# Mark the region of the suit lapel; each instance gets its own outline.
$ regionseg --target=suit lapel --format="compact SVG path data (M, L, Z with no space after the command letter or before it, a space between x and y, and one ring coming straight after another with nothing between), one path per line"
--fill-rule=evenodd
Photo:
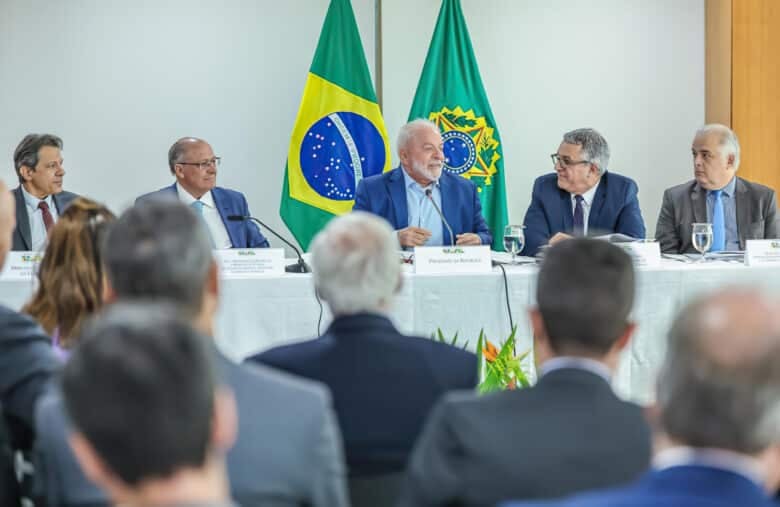
M692 209L694 218L694 223L702 223L707 222L706 192L698 183L695 183L692 189L691 194Z
M388 177L388 191L390 195L391 206L393 206L393 211L395 218L396 229L402 229L408 227L408 212L406 192L404 181L405 181L402 173L403 169L399 165Z
M232 245L234 246L242 244L238 237L238 231L237 229L242 222L232 222L227 220L226 217L232 214L230 208L230 204L218 187L214 187L211 191L215 206L225 227Z
M25 250L31 250L32 239L31 238L31 230L25 201L21 186L21 185L14 190L16 199L16 217L17 225L24 243Z
M737 176L735 187L735 198L736 217L740 249L745 249L745 238L750 229L750 201L747 187L742 179Z
M451 188L452 182L443 171L439 181L439 186L441 198L442 212L447 221L453 229L453 233L457 235L456 231L461 229L452 223L458 213L457 206L459 202L455 195L455 189ZM443 245L449 245L454 244L454 238L450 238L450 233L442 221L441 225L443 236ZM446 196L450 196L449 200Z
M600 233L607 229L612 229L612 223L607 226L602 226L599 221L601 213L606 202L607 186L607 172L601 178L592 203L588 219L588 230L589 232L594 230Z

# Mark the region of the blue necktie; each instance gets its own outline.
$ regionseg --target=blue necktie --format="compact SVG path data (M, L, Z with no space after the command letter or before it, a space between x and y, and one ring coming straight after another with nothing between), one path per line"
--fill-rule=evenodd
M713 240L711 250L712 252L716 252L725 250L725 243L726 239L725 228L725 220L722 196L722 190L715 190L710 192L713 196L712 220Z
M192 207L196 214L200 217L202 224L205 228L205 229L208 234L212 248L215 248L215 245L209 229L204 217L203 214L204 203L198 200L192 202L190 206Z
M584 233L584 223L583 200L584 200L582 195L575 195L575 206L573 216L573 231L575 236L582 236Z

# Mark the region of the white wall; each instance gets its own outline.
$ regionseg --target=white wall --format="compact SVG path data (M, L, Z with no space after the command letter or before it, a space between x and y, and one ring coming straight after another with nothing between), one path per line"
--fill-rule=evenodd
M223 161L218 183L244 191L255 214L282 228L278 208L288 141L329 0L66 0L0 0L0 177L13 184L12 150L26 133L48 131L63 136L67 189L101 200L119 212L138 195L171 183L166 160L168 147L178 136L191 135L207 138ZM641 204L649 231L653 231L663 188L690 177L690 137L704 118L704 0L461 0L482 74L504 144L511 222L522 222L533 178L551 169L549 154L555 151L564 130L591 125L604 133L613 151L611 169L639 180ZM407 116L440 5L439 0L383 0L383 110L392 140ZM374 69L374 0L352 0L370 68Z

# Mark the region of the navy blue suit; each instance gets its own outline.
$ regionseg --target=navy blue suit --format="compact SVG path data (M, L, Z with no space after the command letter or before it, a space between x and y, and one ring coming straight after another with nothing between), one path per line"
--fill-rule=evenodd
M687 465L672 467L658 471L651 471L633 485L628 487L584 494L553 502L512 502L504 504L500 507L689 507L770 507L774 505L761 488L747 478L730 471L703 466Z
M399 167L388 172L362 179L357 186L353 211L362 210L378 215L388 220L396 231L408 227L408 217L407 198L403 168ZM443 214L450 225L455 235L466 233L474 233L480 236L482 245L491 245L492 236L483 216L476 186L470 181L443 170L439 179ZM442 224L444 245L449 245L453 242L446 227Z
M588 220L588 235L597 235L618 233L637 238L645 238L645 227L638 201L638 187L632 179L613 173L605 172L602 176L593 200ZM531 203L526 213L524 222L526 243L522 254L529 256L536 255L540 247L546 244L552 236L559 232L573 234L573 216L571 200L571 194L559 188L557 184L557 173L552 173L537 178L534 184Z
M247 201L242 193L221 187L215 187L211 190L213 199L229 237L233 248L264 248L269 247L269 242L260 231L258 226L253 222L248 220L240 221L228 221L227 217L231 215L250 216ZM168 198L177 198L177 192L176 183L170 186L141 196L136 199L136 204L140 204L151 199Z
M362 476L398 472L405 468L408 456L430 410L440 396L452 389L473 389L477 383L477 363L475 354L425 338L401 335L386 317L375 314L336 317L324 335L313 340L272 349L247 359L281 369L293 374L320 381L330 388L344 441L350 476Z

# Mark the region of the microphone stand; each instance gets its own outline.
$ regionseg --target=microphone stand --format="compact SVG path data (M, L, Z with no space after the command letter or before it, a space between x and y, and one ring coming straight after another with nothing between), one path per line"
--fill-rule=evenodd
M432 196L432 190L429 188L425 190L425 194L432 203L440 218L442 222L446 227L450 235L451 248L455 246L455 238L451 227L445 218L441 210L434 200Z
M285 266L285 271L291 273L307 273L311 272L311 268L305 262L299 249L286 239L257 218L250 216L234 215L230 215L226 218L230 221L243 221L247 220L255 222L270 232L284 243L294 250L298 259L296 263Z

